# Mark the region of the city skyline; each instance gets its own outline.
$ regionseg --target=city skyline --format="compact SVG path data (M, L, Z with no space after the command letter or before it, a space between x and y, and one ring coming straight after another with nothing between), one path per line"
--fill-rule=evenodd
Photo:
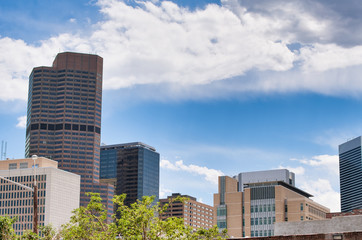
M339 211L338 145L362 134L360 118L362 84L358 77L362 69L362 47L359 32L361 7L357 0L344 3L337 1L238 1L234 0L210 1L107 1L62 1L50 5L45 1L4 1L0 7L0 48L4 54L0 58L1 83L0 98L2 140L8 141L7 158L24 158L25 123L28 77L34 66L49 66L58 52L69 51L97 54L104 59L102 122L101 142L114 144L138 141L147 143L155 147L161 155L160 182L161 199L174 191L194 196L208 204L212 204L212 194L217 192L217 176L222 174L233 176L240 172L286 168L296 173L296 186L314 195L317 202L328 207L333 211Z

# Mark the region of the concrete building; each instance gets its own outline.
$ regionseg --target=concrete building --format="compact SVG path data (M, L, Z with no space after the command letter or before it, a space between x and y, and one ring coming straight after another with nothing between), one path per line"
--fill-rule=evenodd
M99 184L100 150L101 119L103 59L96 55L65 52L57 55L51 67L35 67L32 71L29 78L29 85L26 132L25 157L36 155L49 158L58 161L59 168L81 175L81 189L80 202L82 206L87 205L89 198L84 193L89 192L96 192L100 193L111 215L113 211L113 205L112 200L114 189L113 185L107 184Z
M185 225L189 226L196 230L196 229L201 228L208 229L214 226L214 208L206 204L198 202L195 197L190 196L186 195L182 195L179 193L174 193L165 199L160 199L160 206L162 207L166 204L170 205L165 212L160 216L162 220L172 217L176 217L183 218ZM183 203L179 201L175 201L173 200L178 197L185 197L189 199L187 202Z
M361 148L362 140L361 136L356 138L339 145L339 159L340 181L341 208L341 212L348 212L354 209L358 209L362 208L362 183L361 185L362 177L362 159Z
M276 170L242 173L235 177L219 176L219 182L218 193L214 195L214 206L216 210L216 219L214 222L220 229L227 228L229 236L238 237L249 237L270 236L274 235L274 222L305 221L320 219L325 219L329 209L318 204L310 199L311 195L299 189L294 186L294 174L285 169ZM241 179L242 187L238 179Z
M155 202L158 202L159 198L159 174L160 156L156 149L146 144L139 142L134 142L130 143L101 146L101 165L100 174L102 182L115 184L116 194L118 195L123 193L127 194L125 201L125 205L130 205L138 199L142 199L143 196L155 196Z
M45 158L41 157L36 160L36 171L38 191L38 222L40 226L51 224L57 228L69 221L73 210L79 207L80 193L80 176L76 174L58 169L58 162ZM20 235L26 230L32 230L33 226L33 192L5 180L1 179L0 192L0 215L18 216L19 220L13 225L16 233ZM4 160L0 162L0 176L4 177L8 179L22 184L32 188L33 184L34 165L31 158L26 159Z
M275 236L288 235L298 235L321 234L331 233L352 232L362 232L362 215L353 215L349 216L334 217L330 219L312 221L294 222L280 222L275 224Z

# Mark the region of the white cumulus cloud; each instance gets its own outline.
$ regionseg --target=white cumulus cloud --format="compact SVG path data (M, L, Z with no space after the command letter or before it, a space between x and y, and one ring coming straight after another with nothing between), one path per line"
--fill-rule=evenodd
M362 92L362 85L359 77L362 72L362 46L359 41L353 41L349 37L350 47L343 42L338 31L348 31L345 23L336 19L345 17L330 5L321 1L248 1L222 0L222 5L210 4L201 9L189 10L169 1L138 1L130 6L127 1L99 0L97 4L103 16L102 20L92 25L90 29L75 34L66 32L41 40L35 45L4 36L0 38L0 50L5 53L0 56L0 69L1 79L0 100L26 99L28 82L27 78L34 66L50 65L58 51L74 51L88 53L96 53L104 58L104 89L128 88L136 85L145 86L159 86L158 92L165 94L169 97L191 97L197 95L210 97L241 92L275 92L310 91L325 94L341 94L345 92L357 94ZM353 36L349 31L348 36ZM236 80L230 83L230 79Z
M162 159L160 163L160 167L162 168L171 170L176 171L182 171L203 176L205 180L213 184L217 185L218 181L218 176L223 176L224 174L221 170L212 169L202 166L195 165L193 164L187 165L183 163L183 160L179 160L174 163L170 162L169 160L163 159Z
M279 165L278 169L287 169L292 172L296 174L297 175L304 175L305 171L305 168L301 167L303 166L294 167L286 166L288 167L280 166Z
M173 191L169 189L165 188L161 183L159 194L159 198L162 199L160 198L165 198L171 194L172 192L173 194Z
M339 156L337 155L316 155L318 156L314 156L310 159L301 159L300 162L307 165L314 166L320 166L325 168L332 173L338 176L339 174Z
M27 116L25 114L24 116L18 117L17 120L18 122L16 126L18 128L24 128L25 130L27 120Z
M296 173L296 186L313 195L313 200L320 204L329 208L335 212L340 211L340 204L339 181L339 160L338 155L329 155L325 154L323 155L319 155L313 156L306 158L291 158L289 163L294 167L284 167L280 166L279 168L286 168Z
M302 189L311 194L314 196L313 200L314 200L318 203L323 205L329 207L332 212L339 212L340 210L340 194L332 188L330 181L326 179L319 178L315 180L304 181L301 186L301 190Z

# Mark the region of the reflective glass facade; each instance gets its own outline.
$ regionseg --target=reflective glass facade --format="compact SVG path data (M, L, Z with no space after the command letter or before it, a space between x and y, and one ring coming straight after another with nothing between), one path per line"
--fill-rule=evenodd
M100 166L100 178L103 179L109 179L116 178L117 174L117 150L115 149L110 149L107 151L102 151L101 149Z
M339 146L340 180L341 204L341 212L348 212L354 209L362 209L362 165L361 142L361 137L358 137L343 144Z
M128 205L145 196L156 196L155 202L159 200L159 155L154 148L145 144L138 142L124 144L101 146L101 179L104 180L114 178L116 169L116 194L126 193L127 195L125 202Z

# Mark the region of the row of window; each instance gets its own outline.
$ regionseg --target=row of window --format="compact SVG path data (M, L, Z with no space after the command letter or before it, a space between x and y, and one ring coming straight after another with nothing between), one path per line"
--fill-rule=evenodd
M257 237L268 236L272 236L274 235L274 231L272 230L261 230L259 231L251 231L251 237Z
M29 214L33 214L33 206L31 205L27 205L32 207L20 207L20 204L19 206L15 206L10 208L11 207L1 208L0 210L0 214L3 215L14 215ZM43 213L45 212L45 208L44 205L40 207L38 207L38 213ZM38 201L40 205L39 198L38 200ZM45 202L44 200L43 202Z
M65 123L57 124L37 123L33 123L35 124L31 124L30 129L33 130L39 130L37 129L46 130L52 130L54 131L66 129L64 130L82 131L95 132L99 134L100 134L100 128L96 126L90 125L84 125Z
M44 68L39 69L35 70L34 69L34 74L37 73L43 72L50 73L78 73L94 75L96 74L93 72L84 71L68 69L64 69L56 71L57 70L52 70ZM56 74L55 76L57 76Z
M8 200L10 199L14 199L16 196L16 194L4 193L2 193L2 196L4 196L0 202L0 207L9 207L22 206L33 205L33 198L26 198L28 199L22 198L24 199ZM37 201L39 206L40 205L45 204L45 200L46 192L44 191L38 191L38 197L39 197Z
M60 93L57 93L57 95L45 96L51 94L45 93L45 95L39 96L31 96L30 99L29 103L33 102L30 100L33 100L33 101L39 99L46 100L50 99L51 100L55 100L70 99L81 100L85 100L94 101L94 94L88 94L84 93L80 94L75 94L75 96L71 95L64 95L64 92ZM101 96L97 96L96 94L97 103L98 102L100 103ZM31 90L29 93L32 94ZM27 104L30 105L32 104Z
M274 224L275 222L275 217L261 217L257 218L252 218L250 219L250 223L252 226L255 225L267 225Z
M32 136L31 138L32 140L44 137L44 135L65 135L83 136L87 136L86 138L82 137L79 137L79 140L88 141L93 141L95 138L96 142L99 137L96 135L93 139L94 134L90 134L74 132L69 132L67 131L61 132L58 134L59 132L50 132L40 131L38 132L33 132L32 135L41 135L39 136ZM54 138L47 136L48 137L43 139L63 139L73 139L73 137L63 136L57 136Z
M94 104L95 99L93 98L82 98L83 101L79 101L80 97L77 97L79 99L79 100L74 99L76 98L76 97L70 97L66 96L66 100L51 101L45 100L40 101L40 99L32 102L33 105L40 104L43 106L44 104L48 104L53 105L60 104L64 105L64 103L69 104L86 105ZM97 102L101 103L98 99ZM72 99L73 99L75 100L73 102ZM90 103L91 102L93 103Z
M88 91L90 92L89 94L85 93L81 93L80 89L78 92L73 91L73 89L69 89L69 91L66 91L56 92L57 97L58 98L60 99L64 97L64 95L77 96L85 96L94 97L95 93L95 91ZM55 92L45 91L34 91L30 94L33 96L33 99L38 99L34 97L39 97L36 95L42 95L43 98L45 94L46 95L54 95L55 93ZM101 95L101 92L97 92L97 94ZM82 91L85 92L87 91Z
M250 211L251 213L256 212L268 212L275 211L275 204L265 204L263 205L254 205L256 206L251 205L250 207Z

